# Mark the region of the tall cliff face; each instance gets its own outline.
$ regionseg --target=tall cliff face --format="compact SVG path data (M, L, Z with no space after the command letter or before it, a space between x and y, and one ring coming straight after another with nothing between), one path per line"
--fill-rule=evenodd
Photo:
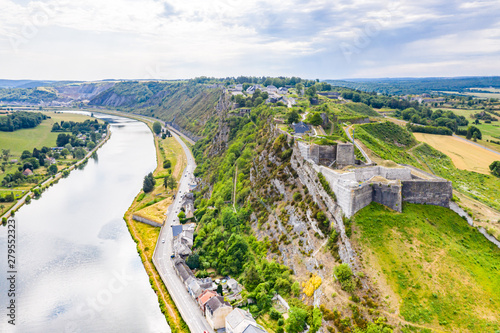
M217 112L216 108L223 92L220 88L211 88L205 85L188 82L171 83L167 82L136 82L128 81L117 83L93 97L89 102L89 105L98 106L114 107L124 111L156 117L166 121L172 121L186 131L195 136L202 136L208 120Z

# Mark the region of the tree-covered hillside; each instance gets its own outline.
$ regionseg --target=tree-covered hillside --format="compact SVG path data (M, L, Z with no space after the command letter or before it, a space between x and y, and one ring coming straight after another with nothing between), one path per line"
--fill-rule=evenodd
M99 106L112 107L122 111L130 112L159 118L165 121L173 121L185 130L198 135L203 131L203 126L208 119L213 113L222 92L221 89L211 87L190 81L188 82L166 82L150 81L146 82L130 81L120 82L105 90L90 100L89 106Z
M500 88L500 77L495 76L489 77L469 77L447 78L397 78L375 79L330 80L325 80L330 84L343 87L365 91L393 95L400 95L430 93L436 91L450 91L461 92L468 91L468 88L488 88L492 87L496 88Z

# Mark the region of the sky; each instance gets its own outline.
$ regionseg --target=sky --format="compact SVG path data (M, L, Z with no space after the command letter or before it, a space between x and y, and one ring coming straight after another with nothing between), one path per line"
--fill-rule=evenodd
M500 1L436 0L407 1L355 0L326 1L322 0L245 1L237 0L53 0L40 1L19 0L0 0L0 79L81 80L120 79L176 79L203 76L223 77L244 75L263 76L297 76L310 79L374 78L379 77L473 76L500 75Z

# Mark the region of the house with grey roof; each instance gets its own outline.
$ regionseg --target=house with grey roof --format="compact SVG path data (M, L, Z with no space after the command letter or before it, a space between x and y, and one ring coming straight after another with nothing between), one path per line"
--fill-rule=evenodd
M190 281L187 286L187 289L191 296L195 299L196 299L206 290L214 290L214 284L211 278L209 277L207 278L201 279L195 278L191 280Z
M263 91L264 88L260 85L254 85L247 88L246 92L249 94L253 94L257 89Z
M205 305L205 316L212 329L217 330L225 327L225 322L226 318L233 309L229 303L225 301L223 296L216 296L211 298Z
M187 289L188 284L193 280L189 278L194 278L194 275L191 270L186 264L184 260L180 258L177 258L174 262L174 268L177 274Z
M262 333L266 332L261 326L257 324L255 320L249 312L238 308L236 308L227 315L225 322L226 333L244 333L242 332L251 333Z
M310 131L310 127L309 125L304 123L304 122L293 123L292 125L294 129L294 134L298 136L302 136L303 135L307 132Z
M269 85L266 87L266 91L269 93L276 93L278 90L279 89L275 86L273 85Z
M173 250L175 255L184 258L192 254L191 248L193 247L194 233L196 227L196 223L188 223L183 225L176 225L172 226L173 238Z
M281 95L285 95L288 94L288 89L285 87L280 87L279 89L278 87L277 93Z

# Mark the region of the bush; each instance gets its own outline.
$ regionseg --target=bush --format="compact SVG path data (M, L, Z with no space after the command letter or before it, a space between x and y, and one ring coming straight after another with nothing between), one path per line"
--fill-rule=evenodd
M351 268L347 265L349 264L344 263L334 268L334 273L341 285L342 289L348 292L352 292L355 290L356 284L353 278L353 274Z
M165 160L163 163L163 168L166 169L171 168L171 161L169 160Z
M493 175L500 177L500 161L493 161L489 166L489 168Z
M283 318L282 317L281 313L276 310L277 309L272 308L269 313L270 318L274 320L278 320Z
M298 192L295 192L293 195L293 200L297 202L301 200L302 199L302 195Z

